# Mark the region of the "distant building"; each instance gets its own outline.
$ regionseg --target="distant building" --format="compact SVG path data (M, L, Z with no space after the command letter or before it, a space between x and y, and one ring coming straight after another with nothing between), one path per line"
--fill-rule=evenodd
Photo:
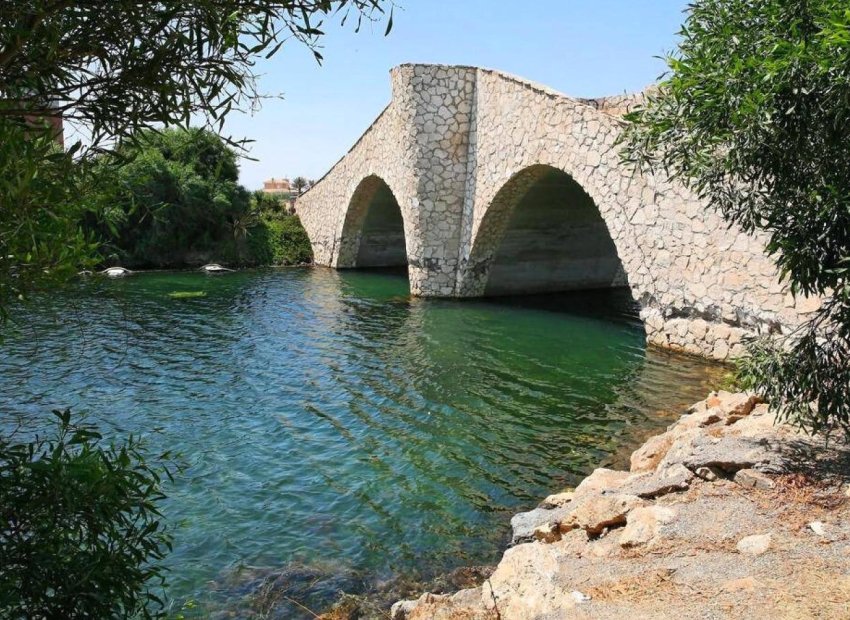
M271 178L271 179L264 181L264 186L262 191L266 193L276 194L277 193L286 193L288 194L292 192L291 183L289 179L281 178L282 179Z
M55 109L55 106L48 106L43 112L35 114L24 114L24 121L28 127L42 129L46 129L53 134L54 139L60 146L64 147L64 129L63 116L61 110ZM21 102L22 106L31 107L25 102Z

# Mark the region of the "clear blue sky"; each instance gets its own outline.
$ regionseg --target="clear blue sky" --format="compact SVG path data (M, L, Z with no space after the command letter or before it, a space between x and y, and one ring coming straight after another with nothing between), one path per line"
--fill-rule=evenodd
M266 100L261 111L251 116L233 114L225 128L226 133L255 140L250 155L259 161L242 161L240 181L250 189L260 188L264 179L274 176L319 178L341 157L390 100L389 69L406 62L477 65L506 71L545 84L569 95L588 97L616 94L637 90L656 80L665 67L656 57L673 48L688 0L397 0L393 32L384 38L385 24L365 25L358 34L349 23L341 28L336 20L326 23L322 52L326 61L319 67L308 50L293 43L259 66L261 91L284 94L284 100Z

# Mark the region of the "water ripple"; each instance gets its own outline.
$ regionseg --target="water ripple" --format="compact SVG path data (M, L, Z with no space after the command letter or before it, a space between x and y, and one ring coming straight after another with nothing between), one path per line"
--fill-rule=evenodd
M668 423L687 404L702 397L718 369L699 361L647 350L627 299L617 293L518 300L453 302L409 298L405 280L385 275L307 269L242 273L216 278L193 274L149 274L122 281L93 280L39 301L7 331L0 361L0 406L6 427L42 428L52 407L71 406L115 433L142 432L158 447L181 452L189 467L170 489L165 509L176 533L171 595L203 599L224 594L208 585L240 567L334 564L372 579L398 574L426 574L464 564L494 562L506 537L510 513L533 506L545 494L576 481L599 463L621 460L640 438ZM181 290L204 290L203 298L172 299L168 293Z

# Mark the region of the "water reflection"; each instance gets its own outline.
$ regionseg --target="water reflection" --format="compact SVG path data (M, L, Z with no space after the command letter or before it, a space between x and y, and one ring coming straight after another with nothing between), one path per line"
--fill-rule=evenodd
M172 595L210 600L225 595L210 584L240 566L267 567L332 565L366 583L406 576L421 577L458 566L493 562L502 550L511 513L531 506L557 487L570 485L598 464L621 457L625 446L668 423L686 405L702 397L717 369L699 361L647 350L627 296L612 294L457 302L410 298L404 276L294 268L208 277L197 274L150 274L122 281L93 281L39 301L7 336L0 365L0 401L5 423L37 428L53 406L71 406L111 429L147 433L156 445L183 453L191 466L170 491L166 512L177 526ZM204 298L176 300L167 294L181 290L205 290Z

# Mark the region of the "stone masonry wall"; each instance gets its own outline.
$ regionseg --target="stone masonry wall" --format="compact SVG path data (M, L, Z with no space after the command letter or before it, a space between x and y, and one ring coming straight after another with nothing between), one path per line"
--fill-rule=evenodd
M392 70L393 101L345 157L299 201L298 211L313 243L317 264L339 267L355 267L362 225L371 199L381 182L391 189L403 217L412 295L454 297L483 295L493 260L515 206L536 182L556 169L568 174L591 196L608 228L635 299L639 301L649 343L725 360L743 353L742 338L749 333L790 331L819 304L818 300L795 299L777 281L774 265L763 253L764 240L726 226L722 219L681 185L661 177L636 172L620 164L616 139L623 125L618 115L632 104L634 96L581 101L501 72L469 67L403 65Z

